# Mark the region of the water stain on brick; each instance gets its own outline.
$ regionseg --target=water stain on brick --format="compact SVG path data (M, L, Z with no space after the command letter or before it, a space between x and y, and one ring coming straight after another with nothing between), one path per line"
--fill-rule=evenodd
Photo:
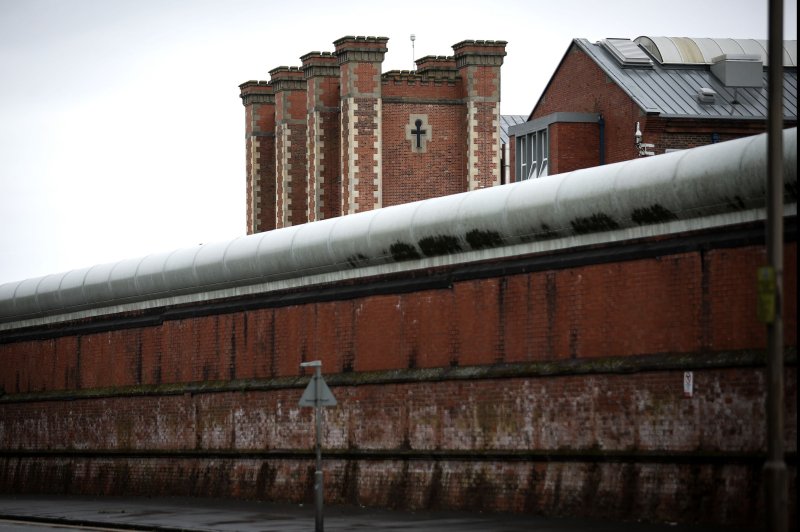
M270 340L269 375L274 378L277 374L277 364L276 341L276 319L275 312L273 309L270 313L270 321L269 342Z
M578 346L579 335L577 327L570 327L569 336L569 347L570 357L574 359L577 358Z
M456 253L462 251L458 238L448 235L438 235L422 238L424 239L419 240L418 245L424 255L430 257L447 254Z
M408 366L407 366L409 369L413 369L417 367L417 361L418 355L417 348L416 346L412 346L412 347L409 354L408 361Z
M547 323L546 338L547 356L551 358L555 356L555 332L556 326L557 296L556 273L551 271L546 273L545 278L545 291L546 307Z
M409 461L404 459L400 475L396 475L390 480L387 492L387 497L388 507L394 509L399 509L404 507L410 499L409 489L414 489L410 484L409 465Z
M80 335L77 337L76 348L76 359L74 379L74 384L76 389L81 389L82 386L81 381L81 370L82 348L82 338Z
M159 348L155 353L155 366L153 370L153 376L154 384L162 384L162 353Z
M237 338L236 331L236 321L233 319L232 324L229 347L230 355L228 377L230 380L234 380L236 377L237 355L237 349L236 342Z
M442 485L443 481L443 472L440 462L436 461L434 465L433 470L429 484L429 489L424 507L429 510L435 510L442 507L442 498L446 492L446 488Z
M359 462L358 460L348 460L344 469L340 492L342 500L349 504L359 504L359 499L358 495L359 491L360 475Z
M701 348L706 349L710 348L712 341L711 304L710 283L711 285L710 261L705 250L700 250L701 276L701 302L700 325L700 342Z
M506 322L505 305L507 286L507 277L501 277L497 285L498 287L497 295L498 317L498 335L496 351L494 359L495 363L502 363L505 359L505 326Z

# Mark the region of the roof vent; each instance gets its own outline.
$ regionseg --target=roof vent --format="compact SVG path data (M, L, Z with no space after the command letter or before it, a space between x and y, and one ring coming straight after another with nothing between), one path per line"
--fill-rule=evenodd
M698 90L697 97L698 101L703 104L716 104L716 99L717 93L713 89L706 87L702 87Z
M759 88L763 86L763 65L760 57L756 55L744 54L725 54L716 57L712 60L711 71L725 86L732 87L752 87Z
M624 67L639 67L652 68L652 61L645 51L637 44L629 39L608 38L601 41L601 45Z

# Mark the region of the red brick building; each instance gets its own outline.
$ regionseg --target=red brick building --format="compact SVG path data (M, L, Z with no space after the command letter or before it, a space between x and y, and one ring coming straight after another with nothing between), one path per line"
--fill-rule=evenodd
M767 67L766 42L749 39L705 39L645 37L634 39L605 39L596 43L577 38L572 42L525 124L511 127L511 181L559 173L714 143L764 132L766 128L767 101L766 86ZM796 41L786 41L784 48L784 127L797 126L797 76ZM639 145L636 141L637 127L641 134Z
M491 186L501 182L500 140L500 70L505 54L505 41L463 41L453 45L453 56L427 56L416 61L417 70L380 72L389 38L348 36L334 41L335 52L311 52L301 57L302 67L278 67L270 71L270 81L249 81L239 86L246 114L247 181L247 232L252 233Z

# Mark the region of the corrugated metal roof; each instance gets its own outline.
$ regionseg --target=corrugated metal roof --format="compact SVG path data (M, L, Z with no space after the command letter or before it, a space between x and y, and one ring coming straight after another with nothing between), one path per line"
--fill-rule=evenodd
M501 139L501 143L504 144L508 143L509 135L508 131L511 126L517 125L526 122L527 118L527 115L501 115L500 119Z
M723 119L765 119L767 114L767 71L763 75L764 82L761 88L734 88L726 86L712 74L709 64L677 64L665 67L658 60L644 68L621 64L601 43L591 43L585 39L575 39L574 43L587 53L617 85L621 88L647 113L668 117ZM784 69L784 119L797 120L797 68ZM715 104L701 103L697 96L701 88L710 88L718 94Z

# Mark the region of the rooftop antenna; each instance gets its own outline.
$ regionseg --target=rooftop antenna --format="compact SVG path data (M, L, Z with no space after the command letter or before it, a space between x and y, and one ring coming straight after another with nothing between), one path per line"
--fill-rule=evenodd
M410 38L412 46L412 67L411 71L416 69L415 58L415 43L416 35L412 33L410 36Z

